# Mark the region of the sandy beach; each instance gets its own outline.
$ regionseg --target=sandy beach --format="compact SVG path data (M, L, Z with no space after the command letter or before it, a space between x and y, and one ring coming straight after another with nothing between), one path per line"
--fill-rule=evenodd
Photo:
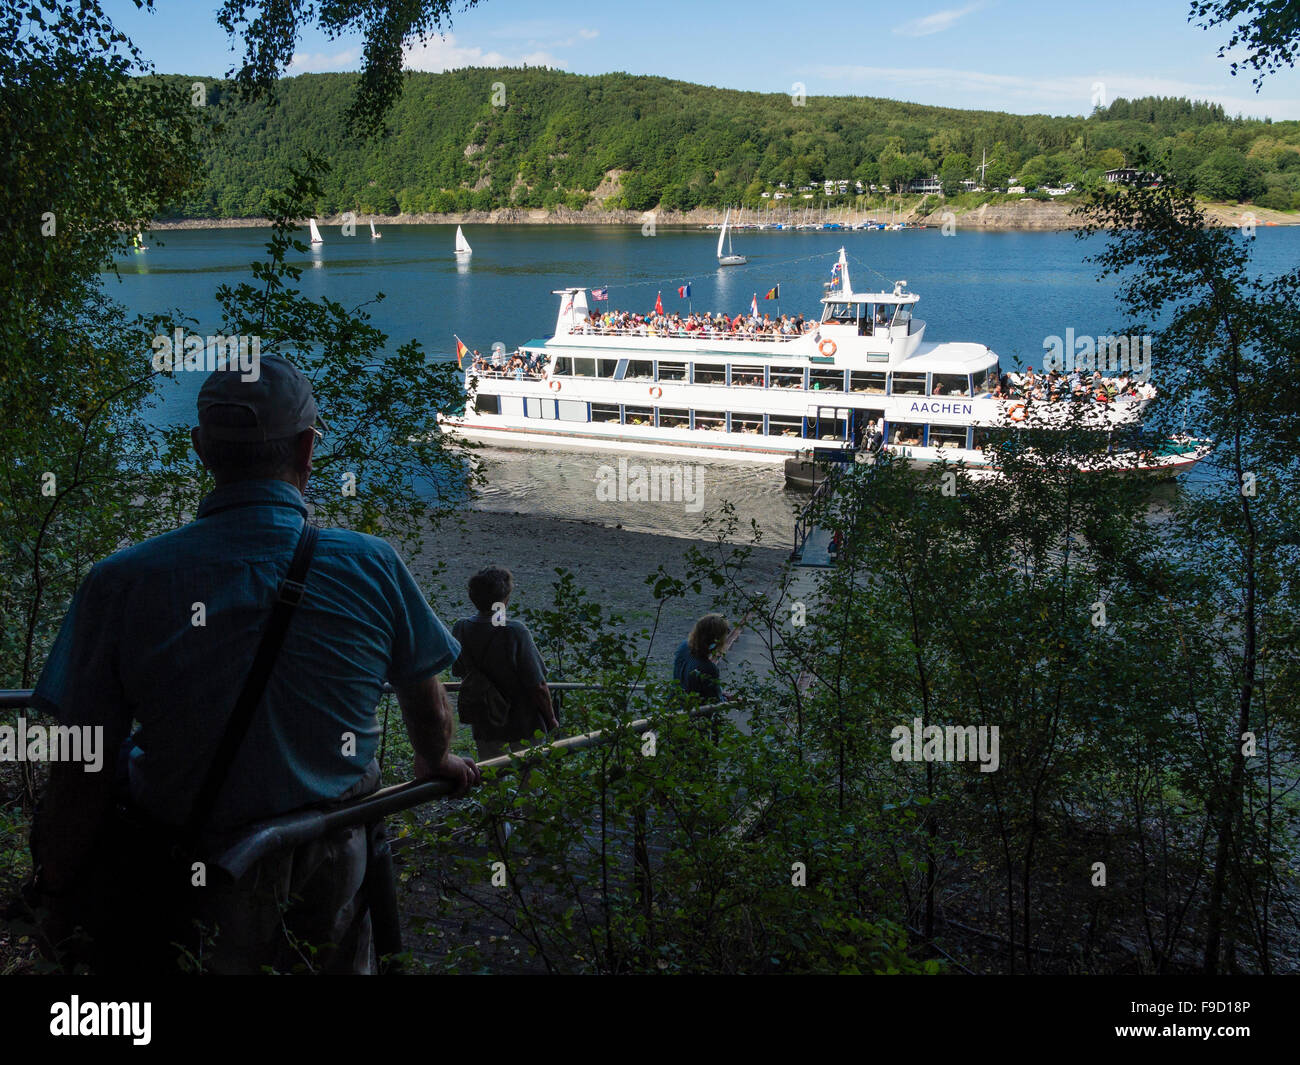
M671 574L683 575L687 550L700 542L674 536L630 531L593 522L558 519L527 514L470 510L429 535L412 568L423 587L434 587L431 604L446 624L473 613L464 588L469 576L483 567L499 564L511 570L516 581L511 614L522 608L542 609L551 605L557 566L570 570L591 599L625 616L624 632L648 629L654 622L656 604L645 578L661 565ZM670 602L664 611L651 654L651 664L668 672L675 649L696 619L713 609L708 587L703 595ZM788 548L755 547L746 568L746 580L753 588L776 588ZM727 665L755 660L762 646L746 632L728 653ZM432 577L439 562L446 563L440 578Z

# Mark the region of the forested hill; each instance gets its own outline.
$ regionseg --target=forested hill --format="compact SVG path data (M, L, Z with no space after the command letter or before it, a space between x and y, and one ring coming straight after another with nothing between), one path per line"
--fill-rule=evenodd
M439 74L411 73L384 138L368 138L344 120L357 80L353 74L303 75L280 82L278 106L239 104L224 83L207 82L207 106L221 116L225 133L206 150L203 187L174 214L192 217L253 217L267 214L266 195L309 150L322 153L331 165L318 211L381 213L596 206L637 210L771 204L783 184L797 206L808 204L799 188L813 186L820 205L824 180L860 182L899 191L913 178L939 174L949 192L976 173L984 152L989 162L982 184L993 190L1015 179L1028 190L1071 182L1084 187L1119 165L1160 171L1214 199L1241 200L1284 210L1300 208L1300 123L1228 118L1220 107L1178 99L1119 100L1087 117L1027 116L932 107L875 98L810 96L800 105L788 95L733 91L625 73L585 77L542 68L470 69ZM188 94L195 78L167 76Z

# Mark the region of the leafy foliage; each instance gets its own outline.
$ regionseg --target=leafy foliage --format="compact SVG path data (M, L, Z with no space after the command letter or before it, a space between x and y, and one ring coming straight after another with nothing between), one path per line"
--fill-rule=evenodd
M437 74L411 73L387 117L388 135L348 115L358 74L303 75L278 82L276 105L244 101L228 82L209 86L210 105L225 126L225 138L208 143L203 156L204 184L194 197L173 201L168 212L191 217L247 217L270 214L266 193L306 149L324 149L330 168L313 212L419 213L521 208L580 208L588 203L626 210L715 208L730 202L764 206L763 190L814 188L821 198L824 180L848 180L899 190L913 179L939 173L951 191L986 158L985 183L997 189L1016 177L1027 186L1100 183L1106 169L1126 165L1187 174L1194 186L1201 166L1215 156L1199 192L1244 199L1269 189L1277 206L1290 207L1300 188L1300 124L1225 118L1221 107L1172 99L1119 100L1083 119L962 111L869 98L813 97L797 108L787 96L723 90L659 78L612 74L590 77L539 68L471 69Z

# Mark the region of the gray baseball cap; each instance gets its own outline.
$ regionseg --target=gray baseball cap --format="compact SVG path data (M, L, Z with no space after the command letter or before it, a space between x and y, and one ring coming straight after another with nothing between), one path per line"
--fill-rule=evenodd
M310 382L292 363L280 356L265 355L260 358L260 372L256 380L246 380L238 369L213 371L202 385L197 402L198 419L204 434L213 440L231 442L261 442L292 437L318 423L318 413ZM212 424L205 415L214 405L239 407L251 412L256 422L255 426L239 427Z

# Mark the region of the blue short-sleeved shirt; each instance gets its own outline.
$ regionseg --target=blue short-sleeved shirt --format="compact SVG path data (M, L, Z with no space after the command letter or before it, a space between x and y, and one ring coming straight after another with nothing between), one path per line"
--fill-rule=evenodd
M301 532L307 510L298 489L280 480L254 480L221 486L205 498L193 523L113 554L93 567L78 590L37 683L34 702L66 725L103 725L124 735L139 722L129 756L130 790L135 801L159 820L183 823L225 727ZM322 529L305 588L261 702L214 809L211 828L229 828L339 796L358 781L377 749L380 729L375 710L384 680L399 685L427 678L456 660L460 647L430 608L405 565L386 541L351 531Z

